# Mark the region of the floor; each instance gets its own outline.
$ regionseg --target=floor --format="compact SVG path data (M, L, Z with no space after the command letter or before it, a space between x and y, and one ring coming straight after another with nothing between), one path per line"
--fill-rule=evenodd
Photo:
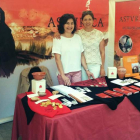
M14 122L6 122L8 123L0 124L0 140L11 140L12 127L12 123ZM18 140L22 140L20 137Z

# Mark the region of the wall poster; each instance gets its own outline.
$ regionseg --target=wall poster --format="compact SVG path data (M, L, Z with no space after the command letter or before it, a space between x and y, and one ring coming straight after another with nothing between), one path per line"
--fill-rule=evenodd
M136 1L121 2L117 2L116 4L115 23L115 39L114 58L114 65L116 66L120 66L122 56L132 56L136 55L137 57L137 65L136 63L131 65L132 73L134 72L133 68L138 69L139 69L139 73L140 71L140 33L140 0L134 0ZM130 58L128 57L127 57L128 59Z
M75 0L60 0L19 0L2 0L0 7L0 29L3 33L2 34L0 30L0 77L9 77L14 70L17 65L27 65L31 64L34 65L38 65L42 61L53 58L51 51L52 51L52 41L54 32L57 31L57 26L59 19L61 15L66 13L70 13L74 14L77 20L78 29L82 28L82 23L80 18L81 18L82 11L88 10L92 10L94 14L95 18L93 26L106 34L108 31L108 9L109 7L108 0ZM104 5L103 7L100 5Z

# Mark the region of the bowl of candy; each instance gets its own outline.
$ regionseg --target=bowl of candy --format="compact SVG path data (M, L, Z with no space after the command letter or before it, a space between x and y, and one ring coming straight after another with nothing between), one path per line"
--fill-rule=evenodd
M45 77L46 73L47 72L33 72L32 74L34 79L37 80L41 80Z

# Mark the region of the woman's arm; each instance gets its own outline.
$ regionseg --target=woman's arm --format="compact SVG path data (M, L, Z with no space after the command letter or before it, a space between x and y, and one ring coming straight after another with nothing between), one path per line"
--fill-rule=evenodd
M88 77L89 80L91 76L92 77L94 78L92 79L95 79L93 73L91 73L88 69L85 58L84 53L82 51L81 57L81 61L82 65L84 68Z
M105 60L105 43L103 39L100 43L99 48L100 46L100 51L102 64L100 68L100 75L101 77L105 76L104 64Z
M66 86L67 85L71 85L70 79L67 77L65 75L62 64L61 59L61 55L56 53L53 55L55 55L55 59L57 66L59 72Z

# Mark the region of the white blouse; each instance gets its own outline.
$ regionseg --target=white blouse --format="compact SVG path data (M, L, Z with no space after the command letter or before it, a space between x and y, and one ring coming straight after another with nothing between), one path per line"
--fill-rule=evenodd
M53 45L52 52L53 54L56 53L61 55L61 60L63 67L64 73L74 72L76 71L80 71L81 69L81 54L84 50L83 49L82 40L81 42L81 37L79 35L75 34L74 35L72 38L67 38L63 36L61 36L61 39L53 39ZM57 73L58 75L58 72Z
M95 64L99 64L101 65L102 63L101 58L99 45L102 40L104 37L103 33L100 31L96 29L91 30L93 31L88 32L83 29L82 29L77 32L80 36L81 37L84 50L84 54L86 59L86 63Z

